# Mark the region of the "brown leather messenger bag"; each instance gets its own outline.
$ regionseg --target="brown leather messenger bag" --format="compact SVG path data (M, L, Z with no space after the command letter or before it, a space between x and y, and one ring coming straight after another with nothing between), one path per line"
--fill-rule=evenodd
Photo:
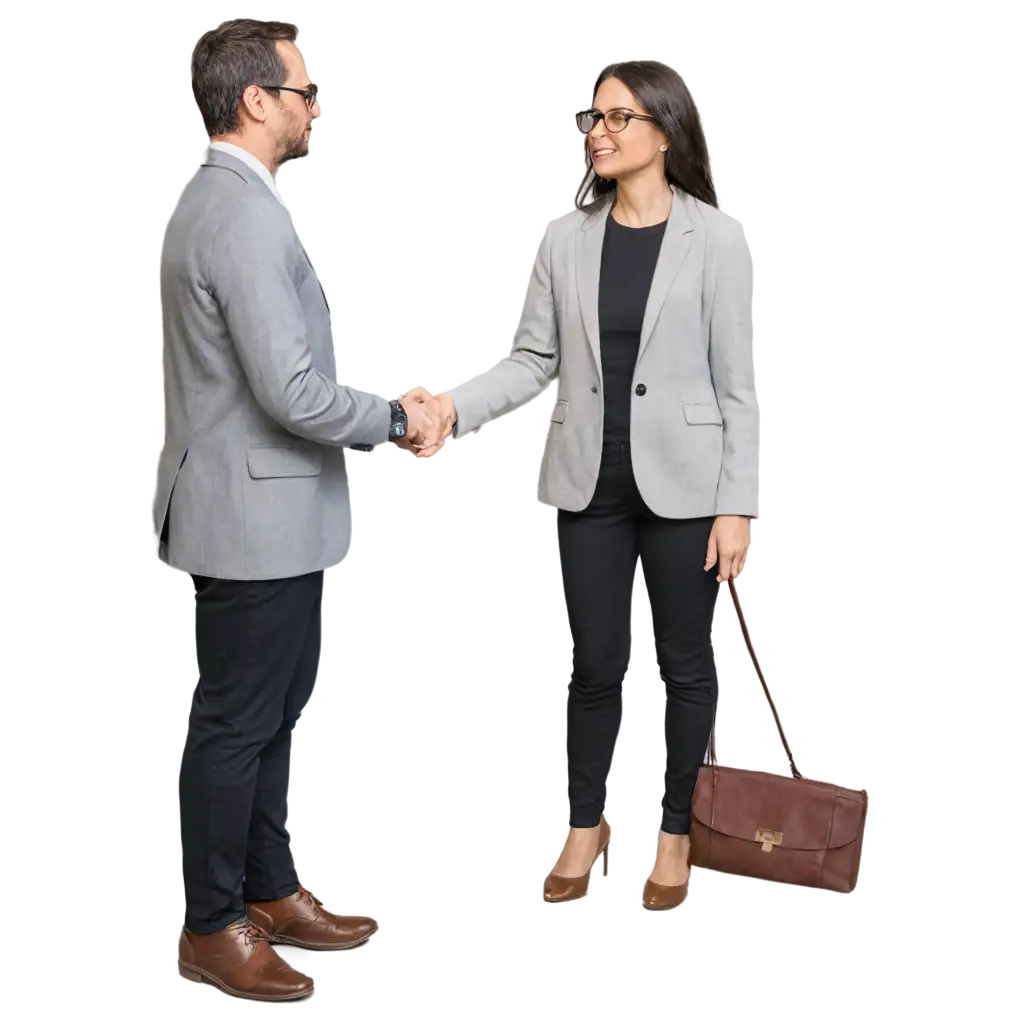
M856 879L862 829L867 808L867 794L835 784L805 777L798 766L790 739L775 708L767 678L758 662L742 609L739 589L734 582L728 587L741 640L785 762L783 772L775 774L753 772L717 764L714 754L699 772L693 796L693 817L690 829L690 866L719 878L759 880L764 886L805 888L814 893L849 893Z

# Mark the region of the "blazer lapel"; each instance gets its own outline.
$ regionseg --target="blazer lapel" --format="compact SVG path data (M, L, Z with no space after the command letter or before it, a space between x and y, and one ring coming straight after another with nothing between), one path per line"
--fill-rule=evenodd
M606 222L611 205L607 200L601 203L585 217L575 239L576 281L581 313L586 334L595 359L599 379L603 385L599 319L598 312L601 261Z
M670 289L689 251L694 224L689 207L692 200L684 193L673 186L673 200L650 289L646 306L637 359L639 361L650 338Z
M321 291L322 296L329 312L331 310L321 283L313 265L300 240L299 245L304 257L309 265L314 276Z

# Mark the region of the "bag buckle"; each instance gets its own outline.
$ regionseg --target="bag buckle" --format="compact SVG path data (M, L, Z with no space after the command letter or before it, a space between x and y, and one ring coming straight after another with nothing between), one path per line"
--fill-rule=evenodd
M757 829L755 833L755 841L762 843L762 851L766 853L770 853L773 847L782 844L783 834L769 829Z

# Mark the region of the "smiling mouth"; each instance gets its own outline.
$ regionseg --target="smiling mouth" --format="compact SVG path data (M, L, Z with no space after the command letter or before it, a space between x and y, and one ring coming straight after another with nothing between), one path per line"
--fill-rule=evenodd
M599 149L592 152L592 157L594 160L598 160L614 154L617 151L613 149Z

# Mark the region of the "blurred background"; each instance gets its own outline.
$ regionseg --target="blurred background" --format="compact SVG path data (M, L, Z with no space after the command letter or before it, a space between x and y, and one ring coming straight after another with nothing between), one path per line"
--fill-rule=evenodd
M343 902L377 908L390 923L380 958L331 969L328 998L442 1000L466 982L470 953L515 953L520 967L474 966L478 999L560 998L541 966L552 949L602 954L618 971L578 975L584 990L613 1000L736 999L738 979L753 998L957 1000L1007 1005L1021 997L1024 721L1021 532L1024 219L1024 17L1017 11L704 11L650 8L297 10L331 112L311 160L282 174L295 224L333 300L335 337L350 382L382 390L447 379L486 360L507 340L523 276L543 218L568 208L580 151L567 117L608 58L646 55L676 64L697 100L727 199L753 226L754 336L764 371L763 506L746 591L755 641L807 770L872 790L871 838L857 895L834 903L720 883L703 884L688 923L663 926L632 913L659 795L661 694L646 650L639 594L625 746L613 804L626 836L623 880L591 914L545 915L531 895L564 822L559 784L559 699L565 656L548 512L536 506L532 468L546 398L512 411L432 465L352 461L350 562L332 583L329 662L303 744L301 854L308 876ZM8 132L0 278L7 340L0 351L8 608L1 624L11 708L0 756L11 783L2 796L10 878L79 901L86 876L97 908L132 894L157 906L153 959L116 984L98 966L79 991L146 1001L164 970L163 926L178 910L171 882L173 759L187 677L187 593L156 567L144 531L150 447L156 427L156 232L163 205L203 148L181 73L189 36L228 10L55 10L0 11L0 99ZM715 667L721 756L768 765L773 754L764 720L725 605L716 616ZM42 925L39 933L19 977L27 994L46 964ZM752 953L788 956L770 978L748 964ZM837 973L815 958L840 955L853 966Z

